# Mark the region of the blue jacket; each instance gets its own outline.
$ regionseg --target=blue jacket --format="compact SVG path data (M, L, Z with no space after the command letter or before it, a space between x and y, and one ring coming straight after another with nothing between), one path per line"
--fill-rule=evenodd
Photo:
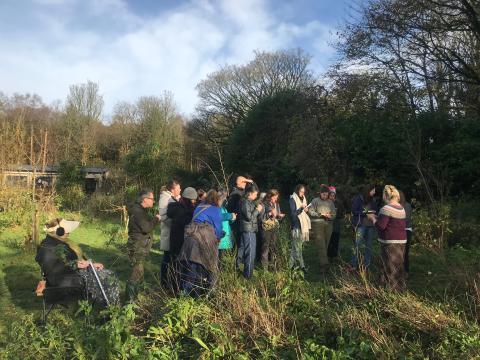
M223 250L227 249L231 249L233 246L231 236L233 235L231 234L230 221L232 220L233 214L228 212L224 205L221 209L222 219L222 225L223 231L225 235L221 238L219 246L219 249Z
M196 208L193 214L193 222L206 223L210 224L214 228L216 236L219 240L222 238L224 234L222 228L222 216L220 207L209 205L204 203L200 203ZM207 208L203 210L206 206Z
M365 212L365 207L363 195L359 194L353 198L351 211L352 213L352 225L355 227L362 225L362 219L366 217Z
M289 202L290 211L291 219L291 224L292 230L298 229L302 229L301 228L300 220L298 219L298 215L302 213L304 211L303 208L297 208L296 205L295 200L290 195Z

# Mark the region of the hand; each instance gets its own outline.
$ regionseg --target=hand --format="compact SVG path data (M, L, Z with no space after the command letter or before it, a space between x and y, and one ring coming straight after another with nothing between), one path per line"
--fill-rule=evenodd
M285 214L281 213L277 215L279 218L284 218L285 216Z
M98 270L100 270L104 269L104 265L100 263L93 263L94 268Z
M232 218L233 222L235 219L236 221L237 215L236 213L232 213Z
M158 214L156 214L155 217L159 220L161 220L161 216Z
M89 264L87 260L78 260L77 263L77 268L79 269L83 269L87 268Z
M376 222L377 218L378 217L374 214L367 214L367 217L370 221L375 222Z
M275 217L277 216L277 212L276 209L272 209L270 212L270 216Z
M261 212L263 210L263 206L260 204L258 204L256 208L258 212Z
M327 218L327 219L331 219L332 217L333 216L329 213L323 213L325 214L320 214L323 216Z

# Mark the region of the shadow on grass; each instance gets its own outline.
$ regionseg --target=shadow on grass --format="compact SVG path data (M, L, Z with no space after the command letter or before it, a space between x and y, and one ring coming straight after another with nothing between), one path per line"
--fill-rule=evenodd
M9 265L3 269L4 274L4 281L10 295L11 301L15 306L27 310L37 310L41 308L42 304L41 299L35 296L34 291L41 276L38 267L33 264L29 265L21 264L23 265Z
M119 250L113 246L100 248L94 247L88 245L82 244L82 249L85 254L95 262L100 262L108 269L114 271L117 275L123 287L130 274L131 268L129 259L125 252ZM163 254L157 250L151 250L149 256L147 256L144 266L145 268L145 281L148 283L157 283L159 279L160 267L161 261L162 263Z

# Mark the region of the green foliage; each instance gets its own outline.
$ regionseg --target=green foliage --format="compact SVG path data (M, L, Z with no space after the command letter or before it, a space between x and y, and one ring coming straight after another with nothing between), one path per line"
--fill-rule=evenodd
M81 170L81 167L78 163L70 161L62 161L59 166L58 172L58 176L56 184L56 188L58 195L57 204L62 210L75 211L79 211L83 208L86 198L84 191L84 177Z
M91 310L90 305L84 303L74 317L56 316L52 318L45 328L38 325L32 315L27 315L12 325L11 334L12 338L8 339L5 347L0 354L3 359L30 359L105 359L109 358L118 359L146 359L151 358L146 352L144 338L135 336L131 330L135 315L132 306L127 306L121 309L113 308L96 315ZM102 318L109 320L102 323Z
M0 211L0 230L2 230L17 226L21 226L30 223L34 209L34 204L32 200L32 194L30 190L18 188L2 188L0 191L0 207L3 211Z
M299 95L291 91L287 91L262 101L249 113L245 122L236 129L230 140L226 156L227 166L239 173L250 172L254 179L260 184L272 186L274 180L277 185L291 180L294 170L287 162L289 136L291 132L291 118L301 112L302 103Z
M138 146L124 158L124 167L126 172L129 176L134 177L137 183L154 187L154 188L158 189L168 181L171 173L177 164L173 160L168 151L162 144L154 142L148 142Z
M452 232L451 227L452 218L451 217L451 206L438 204L429 208L423 208L417 207L414 211L412 216L415 230L415 241L420 243L425 247L437 251L442 251L448 243L447 242L449 235Z
M63 189L83 185L84 181L84 177L82 173L80 164L70 161L62 161L59 165L58 172L58 176L57 180L56 185L57 190L61 192Z
M480 303L468 292L469 303L462 304L466 289L458 287L478 269L478 250L467 250L459 247L445 250L445 257L439 257L417 245L411 249L412 282L408 284L411 291L399 295L378 287L367 278L362 281L356 276L345 272L338 266L332 266L333 273L317 282L312 274L286 270L289 253L288 223L281 227L277 257L272 271L256 270L253 278L247 281L236 272L234 256L226 256L217 286L206 297L196 300L183 296L173 297L151 282L150 289L144 292L135 304L100 313L83 301L75 314L69 309L56 310L51 314L46 327L39 326L33 299L31 289L38 278L38 268L32 265L31 255L18 255L15 249L0 246L1 259L9 258L9 263L0 262L0 303L10 320L1 319L2 324L7 323L8 330L1 334L0 359L152 359L219 358L250 359L319 359L426 358L444 359L474 357L480 350L480 329L467 309ZM109 236L117 238L112 244L121 244L123 227L119 224L108 224L102 221L94 224L85 224L72 234L72 240L80 243L95 259L122 271L120 279L128 278L127 258L114 247L103 247ZM29 301L23 314L9 315L17 307L7 302ZM145 268L158 272L159 258ZM309 244L305 251L316 260L315 248ZM24 292L18 294L18 286L12 283L26 284ZM12 276L11 263L21 264ZM446 298L446 292L454 291L455 299ZM439 292L438 300L432 298L428 292ZM315 273L315 263L311 262L310 270Z
M57 203L60 209L70 211L79 211L83 209L85 204L86 199L86 195L84 191L82 186L77 184L78 185L71 185L62 187L58 192L58 196Z

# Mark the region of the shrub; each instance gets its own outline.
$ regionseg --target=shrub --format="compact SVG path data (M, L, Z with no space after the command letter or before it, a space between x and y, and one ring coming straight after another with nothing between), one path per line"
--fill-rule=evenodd
M452 231L451 226L452 226L451 209L450 205L444 204L437 204L429 208L422 208L417 206L414 210L412 217L415 234L415 241L432 250L437 251L442 251L447 244L448 238Z
M0 229L4 229L16 226L20 226L31 222L34 209L34 203L32 200L32 192L28 189L12 187L12 188L5 187L0 190Z
M58 190L58 201L57 205L63 210L72 211L79 211L83 209L86 200L86 196L83 189L80 185L71 185L62 188Z

